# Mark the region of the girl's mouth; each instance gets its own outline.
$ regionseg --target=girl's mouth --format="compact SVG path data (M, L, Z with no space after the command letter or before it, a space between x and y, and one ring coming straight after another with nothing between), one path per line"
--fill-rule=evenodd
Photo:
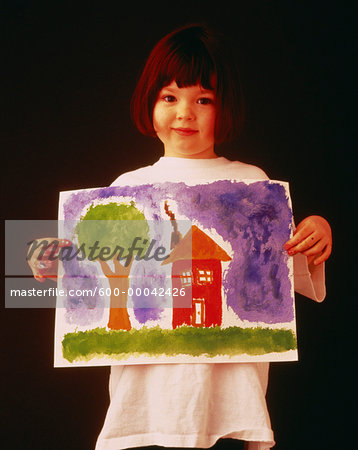
M172 128L175 132L181 136L189 136L194 134L198 132L199 131L194 129L188 128Z

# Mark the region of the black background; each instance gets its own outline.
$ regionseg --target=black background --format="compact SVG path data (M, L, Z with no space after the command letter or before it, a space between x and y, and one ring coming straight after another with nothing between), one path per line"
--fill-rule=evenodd
M1 140L5 193L2 202L6 219L57 219L58 191L109 185L121 173L152 163L163 154L160 142L140 135L129 118L129 102L141 69L149 52L158 39L174 28L189 22L204 21L233 39L237 48L246 103L245 131L233 142L218 148L219 154L261 166L271 178L290 182L296 222L311 214L323 214L331 223L334 239L334 251L326 267L327 297L324 303L317 304L298 295L296 303L300 362L272 364L268 400L278 450L345 449L353 426L352 367L354 363L353 336L353 307L356 296L352 287L355 210L353 140L353 107L356 97L354 70L357 49L353 40L354 12L345 2L238 1L234 12L231 2L160 2L123 4L119 2L12 1L1 12L2 43L6 45L2 60L4 101ZM2 387L4 391L2 405L2 449L92 449L103 422L108 403L108 368L53 369L53 347L54 309L2 309Z

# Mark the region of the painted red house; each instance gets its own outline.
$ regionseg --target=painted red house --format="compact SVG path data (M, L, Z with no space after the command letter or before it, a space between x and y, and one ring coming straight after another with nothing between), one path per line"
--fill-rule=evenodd
M182 307L183 303L183 296L173 296L173 319L172 324L174 328L184 325L188 325L198 327L208 327L222 324L222 296L221 292L222 284L222 268L221 261L228 261L232 258L214 241L207 234L200 230L197 226L193 225L189 231L179 242L174 248L169 256L163 263L163 265L172 263L172 282L173 292L179 291L184 288L186 296L190 296L191 300L191 307Z

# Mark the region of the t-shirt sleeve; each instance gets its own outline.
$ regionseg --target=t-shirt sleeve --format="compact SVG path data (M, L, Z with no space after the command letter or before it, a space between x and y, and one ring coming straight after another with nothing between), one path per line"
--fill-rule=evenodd
M308 265L307 257L302 254L296 254L293 258L294 282L294 287L296 292L317 302L322 302L326 296L325 277L325 263L322 263L316 266L312 263Z

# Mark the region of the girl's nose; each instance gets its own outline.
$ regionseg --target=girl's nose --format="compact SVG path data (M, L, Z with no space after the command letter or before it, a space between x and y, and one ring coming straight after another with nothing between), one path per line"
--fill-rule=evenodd
M182 102L184 103L179 104L177 110L177 119L182 120L193 120L195 116L194 117L194 113L192 109L189 104Z

